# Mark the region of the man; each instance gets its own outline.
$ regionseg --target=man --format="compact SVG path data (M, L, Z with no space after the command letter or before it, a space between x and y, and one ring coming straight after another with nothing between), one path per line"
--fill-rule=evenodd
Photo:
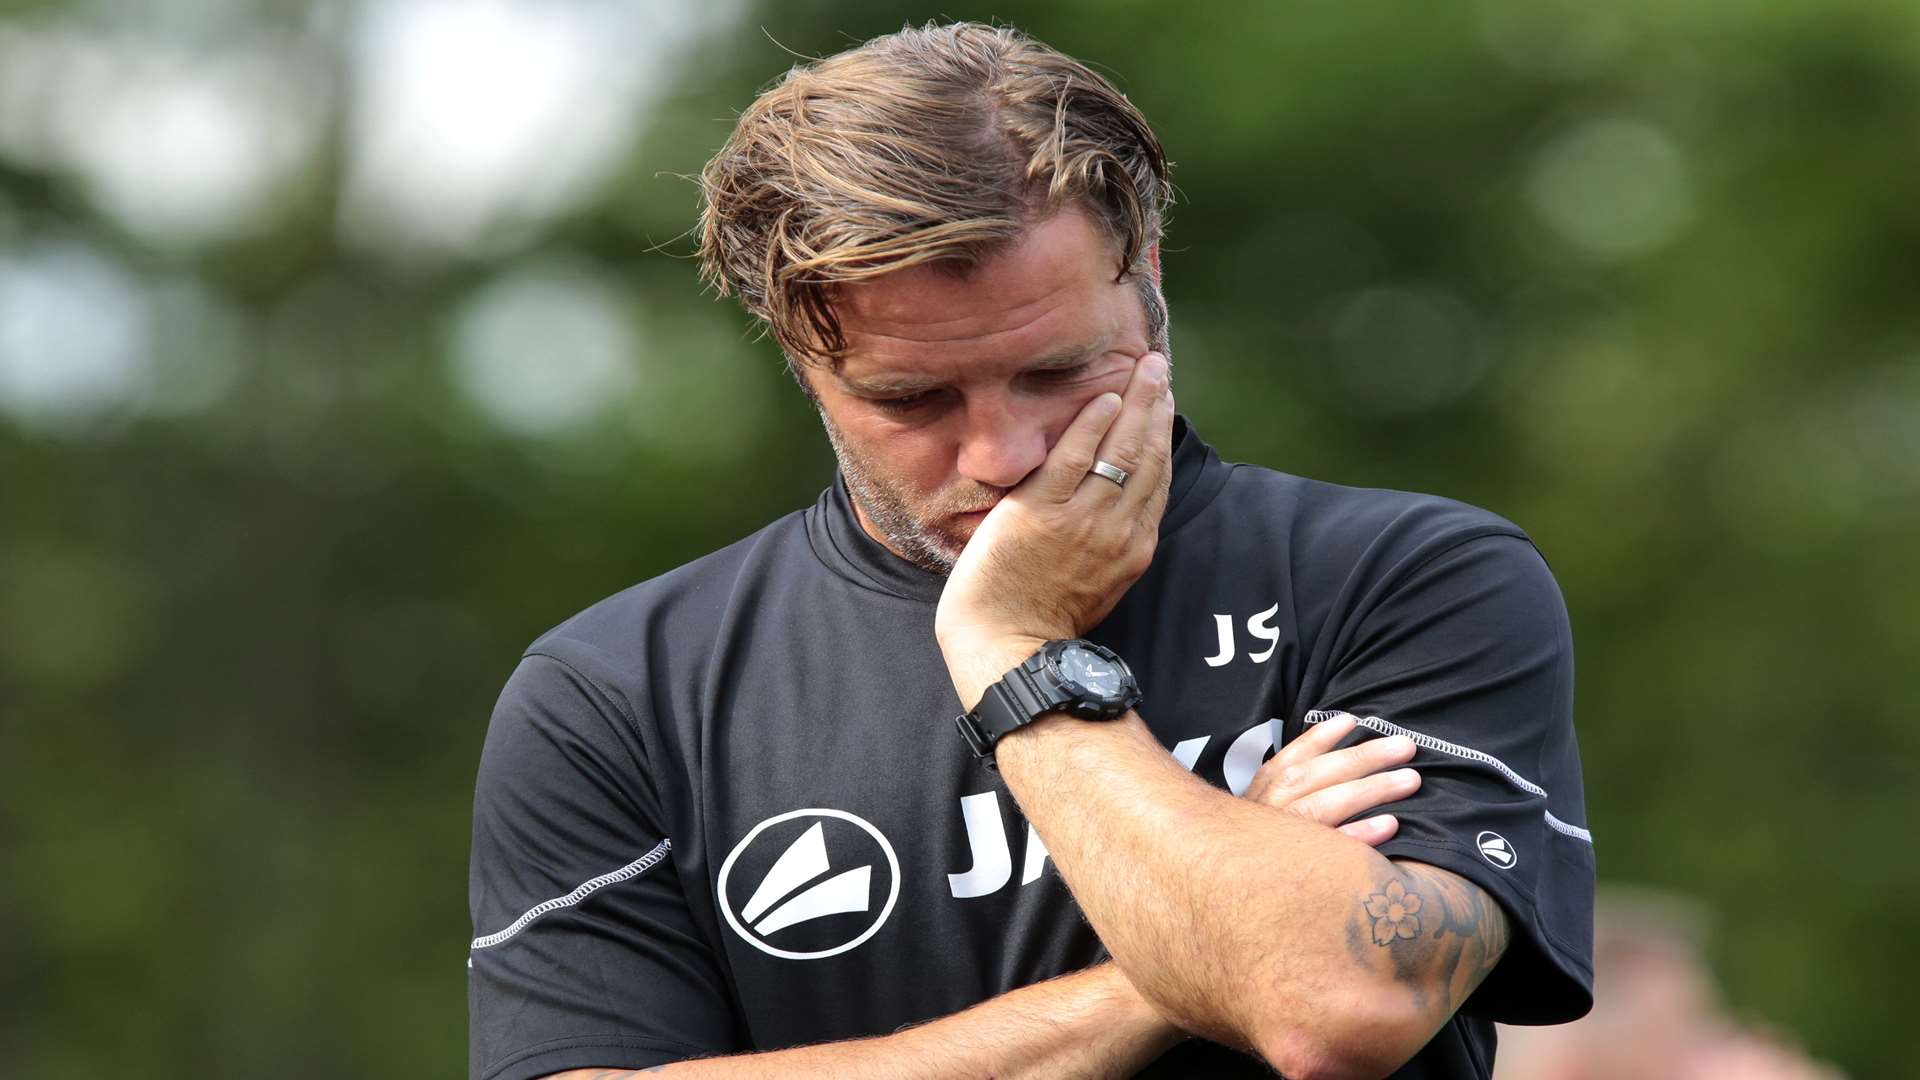
M1558 1022L1589 1005L1593 861L1571 724L1571 646L1559 591L1522 532L1488 513L1436 498L1337 487L1220 460L1173 411L1157 245L1169 190L1161 148L1130 102L1087 68L1011 30L962 24L906 30L793 72L751 106L705 174L702 255L709 277L765 323L820 412L840 464L840 479L811 509L585 611L535 642L500 698L481 763L473 850L472 1071L476 1077L597 1076L645 1067L687 1077L1082 1075L1480 1076L1491 1071L1492 1022Z

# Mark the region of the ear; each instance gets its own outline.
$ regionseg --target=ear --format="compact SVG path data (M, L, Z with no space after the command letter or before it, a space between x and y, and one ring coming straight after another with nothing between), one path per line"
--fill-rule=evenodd
M1160 250L1158 242L1149 247L1147 254L1149 263L1152 269L1156 284L1163 284L1160 257Z

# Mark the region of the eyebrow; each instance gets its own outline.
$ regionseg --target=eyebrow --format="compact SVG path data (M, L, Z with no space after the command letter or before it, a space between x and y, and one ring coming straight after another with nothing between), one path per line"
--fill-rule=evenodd
M849 378L842 373L839 377L843 387L853 393L869 396L918 392L941 385L942 379L923 376L883 373L864 379ZM1069 369L1104 351L1113 339L1111 332L1091 342L1066 347L1030 362L1022 369L1023 373Z

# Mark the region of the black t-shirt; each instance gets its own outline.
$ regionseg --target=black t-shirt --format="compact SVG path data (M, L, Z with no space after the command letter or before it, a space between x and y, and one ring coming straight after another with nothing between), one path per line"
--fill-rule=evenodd
M492 719L478 774L471 870L470 1073L478 1079L515 1080L586 1066L633 1067L887 1033L1104 959L1104 950L998 776L973 758L951 722L960 709L932 630L942 579L906 563L864 534L839 483L815 503L724 549L599 603L536 640L507 684ZM1480 884L1505 907L1516 932L1505 958L1455 1017L1397 1077L1488 1077L1495 1022L1564 1022L1590 1007L1593 858L1571 717L1572 649L1562 598L1544 562L1520 529L1487 512L1431 496L1346 488L1220 460L1181 420L1175 481L1153 565L1091 637L1128 660L1147 695L1140 714L1173 755L1201 778L1239 793L1274 746L1338 710L1363 718L1353 738L1409 731L1424 784L1413 798L1391 806L1402 827L1381 852L1441 866ZM1263 1064L1197 1038L1174 1049L1142 1075L1272 1075Z

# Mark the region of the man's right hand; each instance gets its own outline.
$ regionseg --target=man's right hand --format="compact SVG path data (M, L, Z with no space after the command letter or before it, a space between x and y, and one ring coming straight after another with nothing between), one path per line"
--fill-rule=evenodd
M1188 1036L1163 1019L1111 961L1043 983L1014 990L961 1012L887 1036L738 1056L689 1060L645 1071L692 1078L801 1077L827 1073L849 1077L972 1077L987 1073L1009 1076L1056 1077L1132 1075ZM1368 809L1409 796L1420 784L1414 770L1395 768L1411 758L1416 747L1405 737L1377 739L1341 750L1334 747L1355 725L1350 716L1317 725L1283 748L1256 773L1244 797L1335 828L1373 847L1385 842L1397 831L1397 819L1385 814L1349 821ZM544 1080L612 1080L640 1075L617 1069L581 1069L550 1075ZM914 1062L914 1072L902 1071L905 1062Z

